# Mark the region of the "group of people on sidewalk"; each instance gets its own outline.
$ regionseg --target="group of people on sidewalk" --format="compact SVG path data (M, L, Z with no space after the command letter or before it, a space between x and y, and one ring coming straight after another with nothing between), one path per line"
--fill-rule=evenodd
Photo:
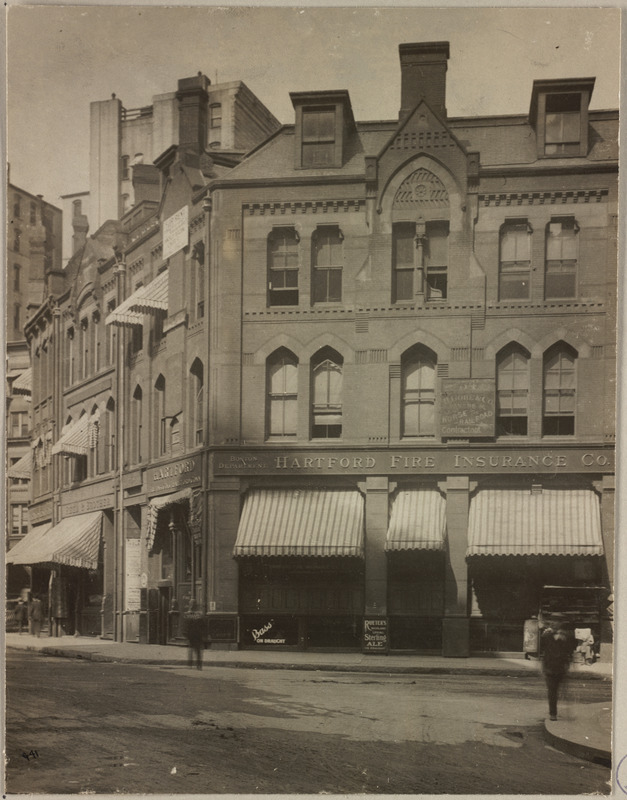
M22 596L18 599L15 609L15 617L18 627L18 633L21 634L24 628L34 636L40 637L43 618L43 605L41 600L38 595L34 594L26 598Z

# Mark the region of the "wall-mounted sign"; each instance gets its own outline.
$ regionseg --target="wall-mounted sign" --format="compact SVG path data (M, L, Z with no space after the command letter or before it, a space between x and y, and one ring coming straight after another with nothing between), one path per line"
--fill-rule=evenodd
M495 432L495 381L491 379L442 379L440 430L442 437L493 437Z
M553 449L544 448L478 447L456 448L443 446L439 448L395 448L379 451L296 449L292 450L218 451L213 454L213 474L217 476L238 475L314 475L319 477L342 474L363 475L462 475L478 473L509 474L525 474L588 473L611 474L614 470L614 452L612 448L585 448L581 447Z
M61 509L63 518L80 514L88 513L93 511L113 508L115 498L113 494L102 495L102 496L87 498L73 502L63 503Z
M289 617L244 617L241 623L242 643L249 646L253 645L257 647L276 646L295 646L298 642L298 623L296 619Z
M387 618L364 618L363 651L366 653L385 653L388 649L388 622Z
M125 611L139 611L141 606L140 599L140 591L142 583L140 570L141 566L141 555L140 539L127 539L125 543Z
M183 459L146 470L146 489L148 494L153 494L165 491L197 485L201 478L201 461L199 457Z
M189 244L189 231L188 206L184 206L163 222L163 251L162 256L164 260L170 257Z

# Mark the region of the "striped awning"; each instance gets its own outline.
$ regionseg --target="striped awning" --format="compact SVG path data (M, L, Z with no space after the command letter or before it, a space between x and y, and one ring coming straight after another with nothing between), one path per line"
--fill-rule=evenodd
M9 478L20 479L29 479L32 474L32 454L30 450L14 464L9 467L7 471L7 475Z
M385 549L389 551L412 550L443 550L445 541L446 529L445 500L437 489L417 489L413 490L400 491L394 500L386 540Z
M485 489L479 491L470 503L468 543L467 555L603 555L603 548L599 499L595 492L589 489L543 489L537 492L519 489Z
M67 425L62 431L60 438L52 447L52 454L77 455L87 455L90 447L90 442L89 429L90 419L87 414L83 414L79 419Z
M31 368L28 368L17 377L13 383L12 388L12 393L30 396L32 391L32 372Z
M157 276L154 280L144 287L141 287L135 294L135 300L132 306L132 311L144 313L151 313L157 310L168 311L168 270L165 270Z
M27 565L42 564L56 564L93 569L97 569L102 527L102 511L65 518L53 527L44 525L35 527L6 554L6 563L11 564Z
M364 556L364 500L358 491L297 490L253 490L246 497L234 549L234 556Z
M134 326L136 325L143 326L143 314L131 310L137 295L144 287L140 287L116 308L106 317L105 324L109 325L113 324L120 325Z
M150 549L153 547L157 526L160 511L170 506L186 501L190 501L193 493L191 488L185 488L185 489L166 495L150 498L147 509L147 520L146 543Z
M105 324L132 325L143 325L144 319L144 314L156 311L168 311L168 271L165 270L146 286L141 286L106 317Z

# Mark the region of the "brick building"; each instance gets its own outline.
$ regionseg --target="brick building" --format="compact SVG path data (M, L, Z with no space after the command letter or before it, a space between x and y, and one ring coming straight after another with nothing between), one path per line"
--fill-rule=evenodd
M7 550L17 543L29 530L28 506L30 499L31 449L31 377L29 351L23 327L43 300L45 287L45 271L61 265L61 210L43 200L42 196L31 194L8 181L7 188L7 240L5 297L6 385L6 487L5 491L6 507L5 529ZM28 578L22 570L9 570L7 577L9 594L13 596L24 586L28 585Z
M32 346L47 324L56 325L59 382L49 494L39 491L31 513L79 546L97 544L71 591L82 615L89 595L100 602L102 634L126 641L178 642L180 611L192 595L206 608L216 646L358 649L442 653L453 657L488 651L522 651L525 621L538 614L548 586L562 587L560 602L593 627L598 642L612 639L607 602L613 575L614 434L617 159L617 112L589 110L594 78L535 82L519 116L448 118L445 99L448 43L401 44L401 108L397 121L356 122L345 90L293 93L294 124L284 125L233 167L205 144L206 88L193 78L178 89L189 113L181 116L179 141L156 158L131 211L91 236L70 261L68 283L40 313L51 321L29 327Z
M589 111L594 78L534 82L526 114L453 120L446 115L447 42L400 45L401 105L398 121L355 123L348 91L292 93L295 120L254 151L225 180L213 182L212 256L209 266L215 336L210 338L211 484L208 530L215 558L209 597L217 609L238 612L242 646L361 647L466 655L479 650L521 651L525 620L538 614L545 585L578 587L567 603L583 604L589 587L602 587L601 617L613 570L613 481L616 246L616 111ZM597 637L609 638L607 615L595 625Z

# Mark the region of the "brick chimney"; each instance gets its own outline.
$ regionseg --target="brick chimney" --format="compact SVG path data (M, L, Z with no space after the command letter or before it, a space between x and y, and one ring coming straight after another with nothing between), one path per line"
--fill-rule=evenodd
M72 210L73 214L72 219L73 236L72 237L72 254L74 254L85 244L89 227L87 216L82 213L82 204L80 199L73 200Z
M438 115L445 118L447 113L445 104L447 63L449 56L449 42L426 42L424 43L411 43L399 45L399 51L401 67L401 107L398 119L403 120L416 106L423 98Z
M199 72L196 76L179 80L176 96L179 103L179 146L197 153L203 152L206 146L207 140L208 110L208 95L207 91L210 81L206 76Z

